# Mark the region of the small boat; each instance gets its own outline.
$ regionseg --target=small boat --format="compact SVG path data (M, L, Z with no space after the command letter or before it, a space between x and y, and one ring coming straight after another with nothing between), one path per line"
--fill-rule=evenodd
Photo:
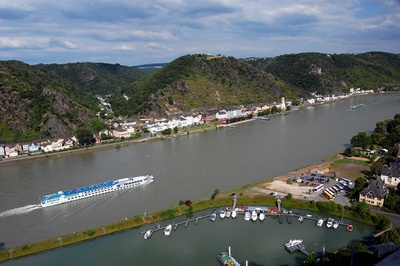
M251 216L250 211L248 210L246 210L244 217L245 220L248 221L250 220Z
M257 212L254 210L253 210L251 215L251 219L254 221L256 221L258 218Z
M333 228L336 229L337 229L339 225L339 221L335 220L333 223Z
M304 221L304 217L303 216L299 216L298 221L303 222Z
M231 254L230 247L228 252L222 252L218 254L217 258L221 265L226 266L240 266L240 265Z
M222 210L221 212L220 210L220 214L219 214L221 219L225 218L226 213L224 213L226 212Z
M144 235L144 239L146 239L150 238L153 232L152 230L150 230L146 231L146 233Z
M313 216L310 214L308 214L305 216L311 218Z
M227 211L225 216L228 218L230 218L231 214L231 211Z
M319 219L317 222L317 226L320 227L323 225L324 220L323 219Z
M215 221L216 218L216 214L214 213L212 213L210 217L210 220Z
M285 243L285 245L284 246L287 251L292 252L296 251L297 248L301 248L303 245L303 240L301 239L295 240L297 239L291 240L293 239L289 240L289 242Z
M333 223L334 219L330 218L329 217L326 223L326 227L329 228L333 226Z
M350 106L349 110L357 109L365 106L365 104L357 104L359 105L351 106Z
M164 230L164 234L165 236L169 236L171 233L172 229L172 225L170 223Z
M347 231L352 232L353 230L353 226L352 225L348 225L347 227Z
M264 211L261 210L259 214L259 220L262 221L265 219L265 215Z
M233 219L237 217L237 211L235 210L233 210L231 216Z

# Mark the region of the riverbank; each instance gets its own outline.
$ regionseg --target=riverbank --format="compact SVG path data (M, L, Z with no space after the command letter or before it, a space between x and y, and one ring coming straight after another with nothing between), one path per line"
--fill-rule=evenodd
M21 257L43 252L64 246L68 246L97 238L103 236L120 232L139 227L156 221L160 221L169 219L187 214L209 209L217 208L225 206L230 206L232 202L231 194L235 192L238 196L238 204L243 206L248 205L275 206L275 197L269 195L269 191L274 187L274 191L279 191L282 195L286 195L292 189L304 190L304 187L290 185L285 182L287 178L294 175L308 172L314 169L325 169L332 166L336 163L344 159L340 154L327 159L317 165L308 166L275 178L251 185L247 185L230 191L219 193L216 198L212 200L208 197L194 202L189 206L183 205L172 207L168 209L128 218L124 220L100 226L95 228L60 236L58 237L7 249L0 252L0 261L4 261L13 258ZM334 169L340 174L345 168L347 172L351 169L357 174L360 170L359 164L354 164L350 165L342 163ZM301 198L298 194L293 192L294 198ZM316 201L325 199L318 197Z

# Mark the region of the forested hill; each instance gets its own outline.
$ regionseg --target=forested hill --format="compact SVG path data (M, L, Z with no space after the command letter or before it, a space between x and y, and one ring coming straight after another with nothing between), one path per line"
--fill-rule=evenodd
M339 93L352 87L366 89L375 89L379 87L384 87L390 90L400 88L400 55L381 52L369 52L358 54L333 54L311 53L289 54L271 58L248 58L243 60L256 67L270 73L287 82L310 92L318 92L322 94Z
M113 110L123 115L135 113L152 113L156 115L173 115L209 107L218 108L230 106L279 100L280 97L295 98L304 95L304 91L279 79L268 73L232 57L216 56L210 56L202 54L188 55L178 58L159 70L135 82L126 89L125 94L130 98L126 101L122 96L115 95L110 100Z
M81 88L53 74L45 72L37 68L18 61L0 61L0 143L13 142L20 140L28 140L37 139L45 137L55 137L69 134L75 129L80 126L88 124L95 116L95 111L99 109L97 99Z
M310 98L313 91L322 94L339 94L349 91L350 87L375 90L380 87L384 87L388 90L400 89L400 55L380 52L370 52L361 54L332 54L308 53L284 55L272 58L257 58L239 59L223 56L213 56L202 54L182 56L146 75L140 68L114 64L92 63L51 64L30 65L17 61L0 61L0 144L11 139L24 140L46 136L53 137L71 133L74 129L89 125L99 108L99 102L94 95L107 95L115 116L123 115L150 114L156 116L170 116L202 110L219 109L232 106L277 101L282 97L293 99L300 97Z
M123 88L146 75L144 71L136 67L122 66L118 64L94 63L70 63L66 64L39 64L34 66L46 71L54 73L73 84L83 88L88 91L102 96L114 93L120 93Z

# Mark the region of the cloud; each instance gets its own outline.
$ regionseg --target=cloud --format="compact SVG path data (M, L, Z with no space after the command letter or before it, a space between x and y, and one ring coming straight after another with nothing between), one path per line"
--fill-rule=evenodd
M46 0L0 1L0 59L17 59L29 63L47 62L53 60L58 62L75 60L79 61L104 60L130 65L168 61L187 53L220 53L237 57L252 56L274 56L284 53L307 51L316 51L332 53L375 51L400 52L400 2L392 0L359 0L355 1L333 0L278 0L211 0L195 1L181 0L150 0L141 2L126 0L103 0L89 1L65 0L61 2Z
M116 51L131 51L135 50L133 46L124 44L122 45L117 46L113 49Z
M173 51L173 49L169 47L161 45L161 44L154 42L149 42L151 43L147 43L147 47L149 47L151 49L160 50Z

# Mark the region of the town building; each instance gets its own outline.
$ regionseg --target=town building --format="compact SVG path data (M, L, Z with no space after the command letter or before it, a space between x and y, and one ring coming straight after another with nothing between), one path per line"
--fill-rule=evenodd
M399 148L396 160L389 165L385 165L382 169L380 178L384 181L386 185L390 186L397 187L400 182L400 146Z
M375 179L371 179L369 184L368 187L361 191L359 195L359 200L360 202L364 201L368 204L370 205L382 207L384 203L385 198L388 193L386 186L383 180L379 178Z

